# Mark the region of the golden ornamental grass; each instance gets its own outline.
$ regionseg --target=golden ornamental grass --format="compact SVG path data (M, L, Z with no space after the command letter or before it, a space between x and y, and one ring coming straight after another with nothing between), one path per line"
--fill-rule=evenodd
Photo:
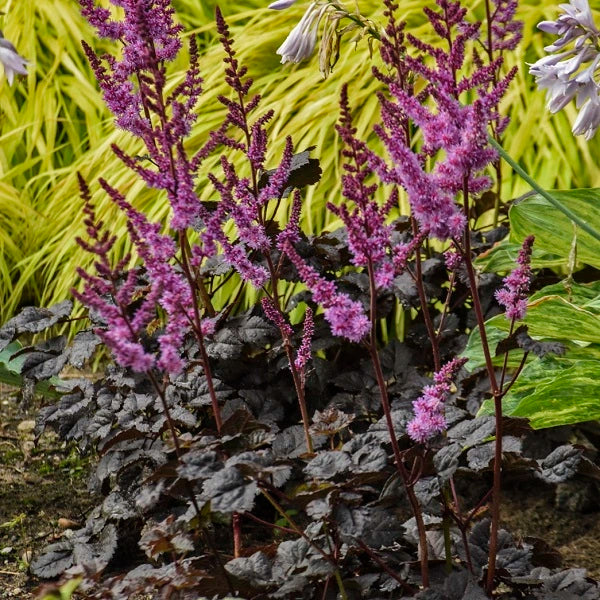
M152 218L164 221L168 210L165 200L146 188L112 155L110 145L115 142L131 153L141 149L113 125L82 53L80 39L93 40L93 33L80 16L75 0L5 0L0 7L7 14L0 28L31 63L29 75L11 88L0 80L0 322L5 320L24 304L47 305L64 299L76 282L75 267L89 265L90 259L77 245L74 238L83 232L76 176L79 170L91 185L99 214L113 226L118 237L117 252L123 254L129 249L124 220L95 182L102 175ZM264 96L261 110L275 109L272 131L280 145L272 148L271 162L276 163L285 135L292 135L298 151L314 145L324 173L320 184L306 191L302 225L307 232L318 232L331 223L331 216L324 209L325 202L339 196L339 142L334 131L340 85L351 81L351 98L360 135L367 137L378 117L376 91L378 87L370 72L379 57L370 58L367 43L343 42L341 58L330 77L324 81L317 67L317 58L297 66L281 66L275 51L301 16L305 2L281 12L266 10L267 0L246 0L226 5L241 61L248 65L257 90ZM524 64L542 56L543 38L534 26L541 20L556 15L556 5L529 0L521 3L520 17L525 23L523 41L517 53L509 57L508 65L518 64L521 69L504 102L512 121L505 135L505 148L544 188L560 188L600 186L600 177L592 159L600 151L599 141L572 137L569 129L576 115L573 106L554 116L546 112L544 94L537 92ZM223 91L220 47L215 43L212 20L214 2L207 0L173 0L187 33L199 35L205 49L202 67L206 89L198 108L200 116L189 142L190 148L197 148L224 115L215 97ZM400 12L414 34L424 37L423 0L402 0ZM509 200L527 191L527 186L513 176L505 176L502 197ZM377 21L380 2L360 2L362 13ZM186 61L183 55L179 63L172 66L173 82L181 78ZM200 177L200 195L206 200L213 194ZM227 297L237 284L234 280L220 292ZM471 8L478 17L484 13L480 0ZM203 168L209 169L219 161L217 156Z

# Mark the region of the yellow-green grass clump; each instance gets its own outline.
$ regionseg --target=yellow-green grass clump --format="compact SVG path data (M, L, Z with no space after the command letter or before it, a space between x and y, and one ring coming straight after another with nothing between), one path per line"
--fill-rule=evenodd
M129 248L124 219L97 185L97 178L103 176L153 219L166 221L168 207L165 199L145 187L114 157L109 146L115 142L131 154L143 151L139 145L114 127L83 54L79 40L93 41L93 32L80 15L74 0L39 0L32 2L9 0L2 3L4 34L30 62L29 75L10 89L5 81L0 82L0 320L5 320L22 304L47 305L66 298L76 281L76 266L89 266L91 259L76 245L75 238L83 232L76 174L79 170L91 185L99 214L118 234L117 253L122 256ZM341 57L330 78L323 80L315 59L297 66L281 65L275 51L300 17L306 2L301 1L286 11L269 11L261 0L225 4L241 61L248 66L257 91L263 95L262 112L272 108L275 112L271 130L278 143L271 145L271 161L276 163L286 135L292 135L298 151L314 145L324 173L320 184L306 191L302 222L305 232L319 232L333 221L323 206L339 197L340 145L334 129L340 86L348 81L359 134L376 142L370 128L378 120L377 81L371 76L371 65L380 63L376 52L371 59L367 43L343 42ZM529 0L521 3L518 17L524 21L524 39L516 53L508 56L507 65L521 68L503 103L512 121L504 137L505 148L544 188L559 188L600 186L600 176L592 158L600 149L598 142L574 138L569 130L576 115L573 105L555 116L546 112L544 94L537 91L524 63L533 62L543 53L544 37L536 28L538 21L554 17L558 7ZM199 35L204 48L202 67L206 90L198 107L199 118L189 142L190 150L199 147L224 115L215 97L226 91L222 81L222 52L215 39L212 18L214 3L207 0L173 0L179 17L189 35ZM422 0L405 0L400 5L399 16L407 21L409 30L420 38L427 36ZM527 191L527 185L509 174L505 166L502 198L511 199ZM381 2L360 2L361 12L375 21L381 21ZM181 79L187 61L184 53L171 70L173 83ZM201 198L208 199L213 193L202 175L199 179ZM482 1L472 2L473 14L483 15ZM202 169L217 168L217 156ZM106 42L97 42L96 49L107 48ZM232 288L221 290L226 296Z

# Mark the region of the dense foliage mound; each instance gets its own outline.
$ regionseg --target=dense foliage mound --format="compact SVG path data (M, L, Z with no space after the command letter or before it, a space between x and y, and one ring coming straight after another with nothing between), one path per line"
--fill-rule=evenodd
M589 448L535 429L597 418L600 288L595 279L599 236L594 219L581 216L599 197L595 190L551 195L532 183L540 195L525 197L510 213L510 238L503 203L513 184L504 178L500 159L519 136L502 109L518 73L513 54L522 36L513 1L488 2L481 22L457 1L441 0L424 10L428 35L406 24L393 0L383 2L381 25L334 2L315 0L279 50L287 61L310 55L322 19L321 67L367 78L341 87L335 128L341 157L323 156L313 143L318 117L313 104L298 109L311 136L281 136L282 115L258 94L223 13L215 10L221 71L202 76L202 59L213 54L212 34L184 36L170 0L112 0L111 10L80 0L82 13L103 41L95 49L84 41L83 50L120 133L109 139L98 182L104 201L88 183L90 164L65 178L65 190L77 180L86 234L75 239L88 258L76 266L81 283L71 292L86 311L81 317L69 299L46 308L27 307L0 327L0 366L50 398L38 415L37 435L49 427L82 452L99 452L89 489L98 501L82 528L70 531L35 557L30 570L42 579L60 578L45 591L76 583L86 598L235 596L247 598L392 598L453 599L598 598L600 587L581 569L560 569L560 558L540 538L517 539L501 527L502 480L559 485L573 477L599 479L600 471ZM356 31L381 53L375 64L337 56L339 40ZM357 121L353 105L362 103L366 89L379 91L371 100L378 110ZM321 225L334 219L309 206L315 192L337 223L326 232ZM301 70L278 76L280 85L302 86ZM566 19L567 34L582 31L584 14ZM76 318L84 325L72 339L59 333ZM61 246L60 263L69 269L76 255ZM84 375L99 355L103 369L94 379ZM248 12L243 27L258 27L258 13ZM61 378L66 369L81 371L77 377Z

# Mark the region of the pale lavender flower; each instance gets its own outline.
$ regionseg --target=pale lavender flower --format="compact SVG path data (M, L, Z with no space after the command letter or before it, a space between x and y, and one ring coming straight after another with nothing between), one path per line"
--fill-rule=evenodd
M553 114L563 109L571 100L575 99L577 108L581 109L572 129L574 135L584 135L587 140L594 136L600 124L600 90L597 80L598 69L600 65L600 32L596 26L587 0L571 0L569 4L561 4L562 14L554 21L544 21L538 24L538 28L547 33L559 36L555 42L544 48L549 54L530 66L530 73L535 77L538 88L547 90L547 107Z
M0 31L0 62L3 66L5 74L10 85L12 86L15 74L27 75L26 67L27 61L19 55L14 45L3 37Z
M531 235L525 238L517 259L518 267L509 274L503 281L504 287L496 291L495 297L499 303L505 307L505 315L508 320L522 320L525 316L527 308L527 296L529 292L532 273L530 265L534 236Z
M268 8L270 9L277 10L281 10L286 9L293 5L298 0L276 0L276 1L269 4Z
M299 22L292 30L286 39L276 52L282 56L281 63L283 64L287 62L298 63L310 57L312 54L316 45L319 24L326 11L330 9L332 5L326 4L322 4L317 0L312 2Z
M445 364L434 376L434 384L427 386L423 389L422 394L413 404L415 416L407 425L407 432L414 441L423 443L446 429L447 425L444 414L445 410L445 403L450 394L452 381L467 359L463 358L456 358Z

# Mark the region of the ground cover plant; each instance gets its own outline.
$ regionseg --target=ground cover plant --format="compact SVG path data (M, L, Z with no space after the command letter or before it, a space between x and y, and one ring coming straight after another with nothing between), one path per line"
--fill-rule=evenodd
M518 72L503 59L518 47L522 28L512 2L487 3L484 21L477 21L460 2L441 0L423 8L436 45L414 35L391 0L385 1L381 24L327 2L313 2L278 50L284 61L302 61L314 49L319 22L326 20L320 51L325 72L336 62L338 36L357 31L381 54L381 65L371 72L380 86L375 144L359 135L354 116L352 82L341 86L337 129L343 162L339 195L326 193L326 205L340 226L313 234L301 228L306 192L324 176L318 148L301 146L270 128L275 111L265 109L221 10L214 15L227 92L217 97L226 115L199 144L190 144L195 121L204 117L202 60L196 36L184 39L169 0L113 0L111 9L81 0L82 14L105 41L99 54L84 39L83 48L117 126L137 141L129 148L115 142L110 150L129 171L129 183L117 187L107 170L98 180L101 190L123 214L133 255L120 256L112 224L100 216L87 177L77 173L85 232L76 241L92 257L93 269L78 268L82 284L71 293L86 310L83 328L71 340L59 330L75 317L70 299L46 308L27 307L0 328L0 347L6 367L48 398L37 419L37 434L51 428L83 452L98 451L89 486L98 501L83 525L47 547L30 564L35 576L58 580L41 588L46 595L67 587L88 598L126 598L143 593L166 598L226 597L263 598L598 598L599 585L581 569L561 569L559 558L541 538L519 539L500 527L503 478L561 485L573 478L599 479L600 471L589 447L538 429L597 419L598 283L595 279L599 234L589 210L599 198L595 189L548 194L542 188L511 208L509 230L501 218L503 151L509 123L500 106ZM585 101L573 133L591 135L597 127L593 81L595 57L577 49L536 65L538 69L572 57L582 71L558 93ZM565 17L543 27L567 41L595 39L589 15L575 6ZM137 186L168 201L169 215L161 220L137 206ZM104 350L101 376L60 378L66 368L83 370ZM182 77L171 69L183 55L189 60ZM492 208L491 226L481 229L477 218ZM236 294L222 293L231 280L237 282ZM577 71L572 64L558 66L570 76Z

